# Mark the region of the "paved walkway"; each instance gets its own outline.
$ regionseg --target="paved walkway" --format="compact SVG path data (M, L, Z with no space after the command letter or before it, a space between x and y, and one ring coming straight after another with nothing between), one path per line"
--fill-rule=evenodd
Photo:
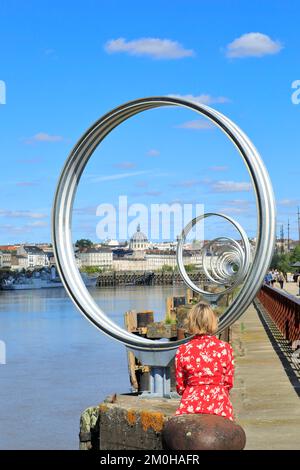
M244 427L247 437L246 449L300 449L300 399L294 390L278 357L269 339L254 307L252 305L241 318L232 328L232 336L236 362L235 386L231 393L237 420Z
M299 298L299 288L298 283L293 283L295 282L290 283L284 283L284 291L292 295L297 296L298 300ZM276 286L277 288L277 285Z

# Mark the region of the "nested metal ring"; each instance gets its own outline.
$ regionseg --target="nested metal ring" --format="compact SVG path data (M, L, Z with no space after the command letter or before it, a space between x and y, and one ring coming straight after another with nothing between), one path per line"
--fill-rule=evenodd
M249 241L247 235L241 226L233 219L227 215L216 213L206 213L198 216L191 220L184 228L178 240L177 249L177 263L179 271L186 285L196 292L206 296L215 296L216 294L205 290L196 285L189 277L186 271L183 260L183 246L190 231L196 224L202 220L212 216L215 216L223 218L232 224L240 234L244 246L243 255L241 252L242 263L233 281L232 285L222 290L222 294L228 293L234 290L236 286L240 284L246 277L250 264L250 259L251 253ZM215 283L225 285L224 278L224 274L222 275L213 271L216 276L219 280ZM209 279L213 282L215 282L213 278L209 273L204 262L203 265L204 272ZM237 246L239 246L237 242L233 240ZM209 246L213 243L210 241Z
M223 280L229 281L228 277L231 276L231 277L236 276L236 273L229 269L233 261L240 268L245 262L245 255L243 250L236 240L228 237L219 237L205 244L202 249L202 265L204 273L209 281L215 284L222 285L227 284ZM225 241L229 242L230 244L222 249L222 254L219 261L220 263L215 267L211 260L210 266L207 266L208 254L211 254L211 246L217 243ZM225 272L225 262L228 269ZM209 267L211 269L212 276L209 271ZM229 252L225 251L230 248ZM222 265L220 265L222 261Z

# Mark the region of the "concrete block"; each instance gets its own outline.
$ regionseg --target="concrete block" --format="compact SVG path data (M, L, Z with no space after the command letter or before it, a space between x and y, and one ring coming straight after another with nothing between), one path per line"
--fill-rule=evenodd
M156 398L152 399L141 399L137 396L129 395L117 395L115 403L102 402L99 407L100 412L99 425L99 450L162 450L162 430L165 422L169 417L173 416L179 404L179 399L172 399Z

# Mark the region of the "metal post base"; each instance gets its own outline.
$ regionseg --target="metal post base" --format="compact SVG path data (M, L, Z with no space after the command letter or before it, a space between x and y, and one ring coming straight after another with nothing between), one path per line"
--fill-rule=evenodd
M144 391L138 396L141 398L179 398L179 395L175 392L171 392L171 388L170 369L169 364L175 355L176 351L173 350L169 351L142 351L131 348L126 348L129 350L137 357L142 364L150 366L149 387L149 391Z
M141 395L138 396L141 398L177 398L180 396L175 392L171 392L170 386L171 382L170 377L170 366L151 366L150 375L150 391L143 391Z

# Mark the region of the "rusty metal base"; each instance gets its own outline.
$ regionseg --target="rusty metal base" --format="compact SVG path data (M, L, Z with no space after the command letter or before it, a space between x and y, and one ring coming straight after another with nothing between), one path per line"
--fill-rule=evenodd
M185 415L175 416L168 419L164 426L162 436L164 449L171 450L240 450L244 449L246 442L246 436L242 427L226 418L214 415L204 414L183 414Z

